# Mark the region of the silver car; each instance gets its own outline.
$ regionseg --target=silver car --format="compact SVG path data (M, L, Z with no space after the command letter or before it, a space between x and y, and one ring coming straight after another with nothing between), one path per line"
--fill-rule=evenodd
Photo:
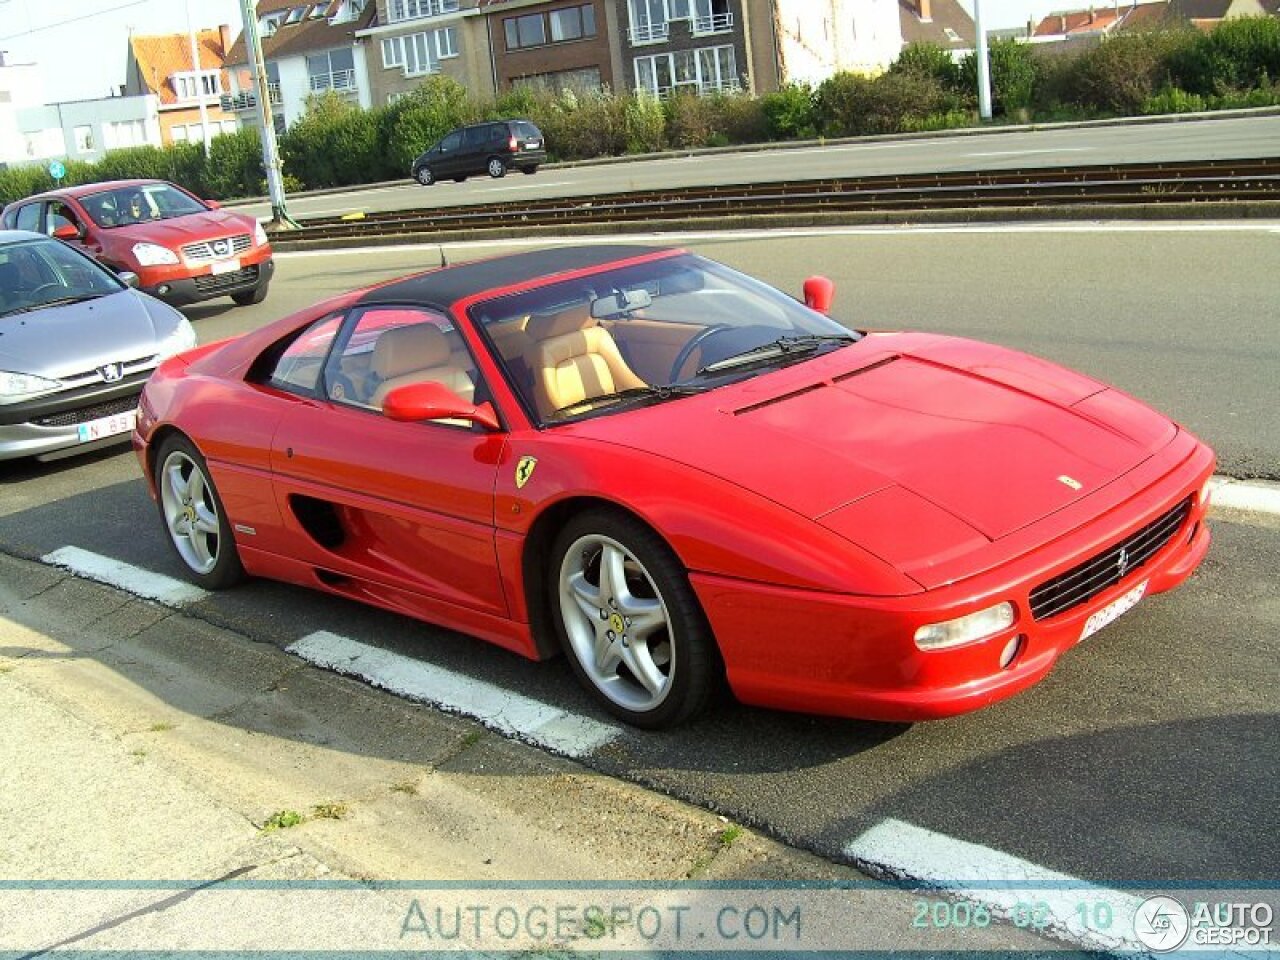
M49 460L128 440L136 420L137 398L147 378L161 361L196 344L196 336L190 324L180 312L130 287L138 279L131 274L117 275L58 240L26 231L0 231L0 460L27 457Z

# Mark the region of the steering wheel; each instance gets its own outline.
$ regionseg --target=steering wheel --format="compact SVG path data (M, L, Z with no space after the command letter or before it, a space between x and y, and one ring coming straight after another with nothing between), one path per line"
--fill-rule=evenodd
M683 368L690 358L695 350L701 347L711 339L726 332L734 332L738 329L728 324L714 324L704 328L687 341L676 356L671 369L669 379L673 384L679 381Z

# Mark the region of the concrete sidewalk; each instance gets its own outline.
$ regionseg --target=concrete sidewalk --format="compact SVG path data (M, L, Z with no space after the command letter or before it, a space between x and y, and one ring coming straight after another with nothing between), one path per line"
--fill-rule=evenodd
M857 872L774 842L712 814L499 737L474 723L409 703L307 665L271 646L48 567L0 554L0 823L6 825L0 867L0 953L74 944L79 950L140 941L171 949L204 943L177 929L184 895L146 886L155 881L671 881L860 881ZM929 932L911 929L911 893L861 884L848 892L850 916L875 943L910 949L926 945ZM1046 951L1053 946L1018 929L998 926L948 933L949 948ZM106 889L87 914L53 907L60 881L100 881ZM281 919L249 913L224 919L268 931ZM30 913L13 906L25 883L35 883ZM318 926L310 950L334 945Z

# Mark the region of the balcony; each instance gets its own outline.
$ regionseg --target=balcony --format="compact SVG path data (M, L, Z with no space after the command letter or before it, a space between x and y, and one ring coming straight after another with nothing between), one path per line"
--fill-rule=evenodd
M257 105L256 92L249 90L233 94L223 94L220 98L220 104L223 111L230 112L245 112L255 110ZM271 106L279 106L282 102L280 84L276 82L269 82L267 86Z
M310 91L315 92L320 92L331 90L338 92L351 92L357 89L356 77L354 69L336 71L329 73L310 75Z
M638 45L665 42L670 36L670 25L666 21L659 23L646 24L629 29L628 34L629 42L633 45Z
M732 31L734 24L734 18L731 12L712 14L713 15L693 17L691 28L693 36L701 36Z

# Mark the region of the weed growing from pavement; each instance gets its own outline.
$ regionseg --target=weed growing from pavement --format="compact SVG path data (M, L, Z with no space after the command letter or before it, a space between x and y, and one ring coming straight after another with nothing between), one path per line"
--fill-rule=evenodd
M175 729L175 725L173 723L165 722L159 722L152 724L149 728L149 732L167 732Z
M741 835L743 831L741 826L734 824L730 824L720 831L717 838L720 846L725 849L729 848Z
M419 789L415 780L405 780L392 784L389 789L394 792L413 796L419 794Z
M140 762L147 756L147 750L140 748L136 748L130 751L130 755L135 758L135 761Z
M460 742L460 749L467 749L479 742L483 735L483 731L479 730L473 730L464 735Z
M280 810L268 817L261 828L263 832L287 829L302 824L305 818L294 810Z
M351 812L348 804L341 802L331 801L313 805L312 810L312 816L316 819L342 820Z

